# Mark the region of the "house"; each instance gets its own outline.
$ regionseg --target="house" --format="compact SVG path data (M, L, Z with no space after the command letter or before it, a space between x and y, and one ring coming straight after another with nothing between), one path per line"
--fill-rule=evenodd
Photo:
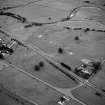
M89 77L93 74L94 74L100 69L101 65L102 64L98 61L85 60L81 60L83 61L82 64L75 68L74 72L79 76L85 79L89 79Z

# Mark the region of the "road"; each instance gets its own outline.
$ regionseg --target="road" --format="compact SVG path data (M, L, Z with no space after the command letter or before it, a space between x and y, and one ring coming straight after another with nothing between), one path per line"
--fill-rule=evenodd
M67 76L69 77L73 77L75 79L79 81L79 84L76 86L69 89L64 89L55 87L52 85L42 80L31 74L20 68L15 65L11 64L8 63L10 62L5 62L9 65L12 66L18 70L19 71L32 78L37 80L53 89L71 98L79 103L83 105L87 105L87 104L78 99L73 96L72 91L83 86L88 86L92 88L94 90L100 93L105 97L105 94L98 88L87 80L84 79L78 76L73 72L61 66L60 61L56 61L52 55L48 54L42 50L38 47L34 45L30 44L27 44L25 41L19 40L19 38L15 39L22 44L20 45L22 45L28 49L30 49L39 55L43 58L49 63L51 63L57 67L55 68L60 68L56 70L58 70L63 73ZM73 29L76 31L75 29L79 27L76 27L77 23L78 24L82 24L83 28L85 26L86 27L88 26L91 30L91 26L96 32L98 31L97 29L101 30L104 33L105 31L101 29L105 29L104 24L101 26L99 26L100 22L99 25L97 22L94 26L93 23L89 21L91 20L85 22L82 21L86 19L80 20L77 18L82 16L79 16L84 14L79 10L83 8L85 10L87 8L96 8L101 11L105 10L103 9L105 8L100 5L93 4L87 5L87 4L83 6L80 4L78 4L80 5L75 7L74 2L73 7L71 5L70 9L67 5L67 9L64 5L65 8L61 7L59 6L59 10L63 8L63 12L64 11L68 12L67 16L63 18L57 19L56 20L54 16L54 20L50 22L37 22L29 20L29 22L27 19L26 23L22 23L22 27L23 29L25 25L29 24L29 25L33 23L29 29L27 28L29 30L33 27L38 27L46 25L55 25L63 27L66 27L66 25L71 28L72 27L72 24L76 24L73 26L76 28L72 28ZM10 6L7 8L1 8L0 10L4 12L6 11L4 10L8 11L12 9L14 9L26 7L30 5L35 3L36 6L38 6L38 5L42 7L47 6L52 8L51 2L53 4L52 2L48 0L48 3L44 2L43 1L43 0L37 0L38 1L33 1L23 4L15 6ZM12 31L10 32L6 30L1 25L0 30L1 28L0 32L6 35L11 38L16 38L15 35L12 34ZM26 99L25 100L29 102L30 102L34 105L38 105L36 103L30 100ZM78 19L78 23L76 20L73 20L73 18ZM56 6L53 8L58 8ZM90 26L87 24L88 22L90 25ZM80 15L77 14L80 12ZM60 5L59 2L57 3ZM82 29L82 30L83 31L85 29ZM20 38L21 39L21 36L19 36ZM41 1L42 1L42 5L41 2ZM20 22L19 25L21 22L20 20ZM67 25L70 24L69 26ZM14 18L13 16L12 18ZM90 29L89 31L91 31ZM74 7L76 8L73 8Z

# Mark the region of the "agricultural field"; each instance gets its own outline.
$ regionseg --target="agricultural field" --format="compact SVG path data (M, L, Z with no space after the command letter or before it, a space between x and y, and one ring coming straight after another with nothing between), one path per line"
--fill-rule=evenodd
M0 105L105 105L105 1L103 0L0 0Z

